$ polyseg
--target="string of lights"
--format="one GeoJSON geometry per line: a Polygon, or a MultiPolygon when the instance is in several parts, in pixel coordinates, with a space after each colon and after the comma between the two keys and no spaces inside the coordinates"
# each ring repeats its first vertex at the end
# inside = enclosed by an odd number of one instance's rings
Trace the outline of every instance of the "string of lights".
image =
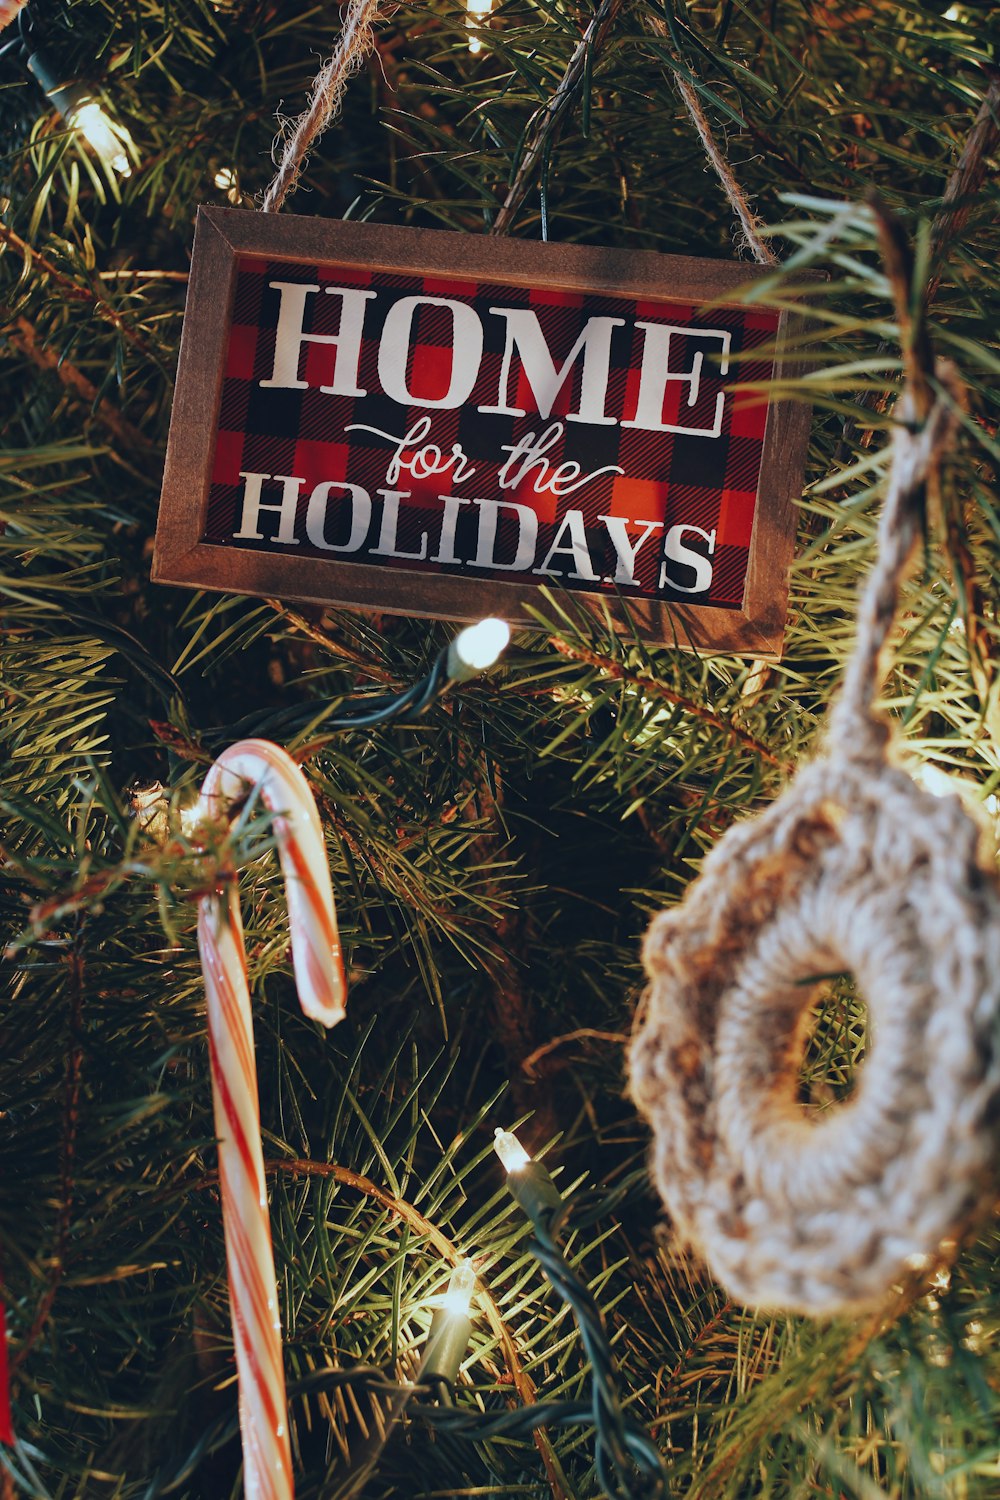
{"type": "MultiPolygon", "coordinates": [[[[661,1454],[647,1431],[631,1420],[621,1405],[615,1361],[597,1302],[557,1242],[572,1213],[544,1165],[530,1156],[512,1133],[498,1128],[493,1144],[507,1174],[507,1187],[535,1230],[529,1247],[555,1290],[575,1315],[590,1370],[590,1401],[540,1401],[524,1407],[496,1407],[497,1391],[456,1385],[474,1327],[471,1310],[477,1276],[471,1259],[454,1267],[446,1292],[432,1319],[415,1381],[402,1383],[380,1367],[360,1366],[317,1371],[288,1387],[289,1398],[351,1386],[387,1403],[385,1431],[372,1437],[356,1461],[358,1479],[369,1473],[396,1426],[404,1420],[418,1420],[450,1436],[475,1442],[530,1436],[538,1427],[593,1426],[595,1473],[609,1500],[656,1500],[665,1493],[666,1475],[661,1454]]],[[[415,721],[453,684],[469,680],[495,663],[509,640],[510,630],[502,620],[486,619],[461,631],[438,655],[427,675],[399,693],[379,695],[341,713],[300,706],[274,716],[266,725],[268,732],[306,727],[331,731],[415,721]]],[[[234,1421],[205,1435],[180,1471],[167,1481],[154,1481],[145,1500],[175,1493],[207,1455],[236,1435],[234,1421]]],[[[628,1183],[611,1193],[582,1195],[572,1219],[579,1227],[610,1211],[628,1191],[628,1183]]],[[[227,728],[228,734],[261,729],[259,717],[227,728]]]]}
{"type": "Polygon", "coordinates": [[[68,76],[38,42],[32,8],[26,6],[17,14],[17,34],[0,49],[0,56],[10,53],[18,53],[25,67],[70,129],[85,139],[107,173],[126,178],[131,175],[132,163],[137,157],[135,145],[128,130],[108,112],[98,87],[92,82],[68,76]]]}
{"type": "MultiPolygon", "coordinates": [[[[497,1129],[494,1145],[506,1170],[509,1190],[533,1225],[534,1236],[529,1246],[554,1289],[575,1314],[591,1374],[590,1400],[543,1400],[511,1408],[508,1394],[493,1386],[457,1383],[474,1328],[473,1307],[477,1277],[471,1258],[454,1266],[446,1290],[435,1308],[414,1381],[401,1381],[394,1371],[366,1364],[316,1370],[288,1385],[290,1402],[347,1388],[383,1404],[387,1412],[383,1429],[351,1463],[359,1487],[400,1422],[418,1422],[444,1436],[480,1444],[496,1439],[526,1439],[542,1428],[593,1428],[595,1472],[608,1500],[663,1500],[668,1480],[663,1458],[646,1429],[631,1419],[621,1404],[614,1358],[597,1302],[560,1248],[557,1237],[589,1195],[565,1201],[544,1165],[530,1156],[512,1133],[497,1129]]],[[[156,1500],[179,1492],[207,1458],[236,1438],[239,1423],[233,1416],[207,1430],[181,1467],[169,1476],[157,1475],[143,1499],[156,1500]]],[[[600,1201],[606,1213],[622,1197],[620,1191],[594,1196],[583,1217],[593,1221],[600,1201]]]]}
{"type": "MultiPolygon", "coordinates": [[[[494,1147],[506,1171],[508,1189],[532,1224],[534,1235],[529,1247],[555,1290],[574,1312],[591,1372],[591,1402],[586,1412],[595,1430],[595,1465],[598,1478],[610,1500],[653,1500],[666,1492],[666,1472],[661,1454],[647,1432],[629,1420],[620,1402],[616,1365],[599,1306],[586,1284],[567,1260],[557,1240],[570,1215],[570,1209],[544,1165],[530,1156],[513,1134],[497,1128],[494,1147]]],[[[550,1419],[559,1425],[580,1421],[576,1403],[557,1403],[550,1419]]]]}
{"type": "Polygon", "coordinates": [[[248,733],[286,736],[307,727],[318,732],[371,728],[389,723],[414,723],[452,686],[469,680],[494,665],[510,640],[510,629],[503,620],[488,617],[462,630],[438,655],[427,675],[400,692],[352,699],[345,711],[317,708],[315,704],[297,705],[264,718],[258,713],[215,731],[219,739],[237,739],[248,733]]]}

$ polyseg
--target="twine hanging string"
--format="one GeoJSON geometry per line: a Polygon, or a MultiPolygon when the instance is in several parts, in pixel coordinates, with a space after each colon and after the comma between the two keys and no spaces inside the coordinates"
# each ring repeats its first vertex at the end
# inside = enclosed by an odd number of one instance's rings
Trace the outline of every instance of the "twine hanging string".
{"type": "MultiPolygon", "coordinates": [[[[761,220],[754,213],[722,150],[718,144],[694,86],[678,70],[675,74],[675,82],[710,163],[718,178],[731,207],[739,222],[747,246],[758,264],[776,268],[780,261],[761,236],[761,220]]],[[[649,18],[650,29],[669,43],[673,42],[668,24],[659,16],[652,14],[649,18]]]]}
{"type": "Polygon", "coordinates": [[[678,74],[675,80],[683,101],[695,126],[709,161],[741,226],[746,243],[757,262],[763,266],[777,267],[780,261],[760,235],[761,221],[754,213],[731,168],[716,141],[695,89],[689,82],[678,74]]]}
{"type": "Polygon", "coordinates": [[[348,79],[362,64],[373,48],[373,27],[380,0],[348,0],[345,11],[341,39],[333,55],[316,76],[308,108],[287,130],[283,128],[284,145],[275,176],[265,193],[261,206],[262,212],[277,212],[297,186],[309,152],[314,144],[331,123],[339,109],[348,79]]]}
{"type": "Polygon", "coordinates": [[[918,400],[911,386],[903,391],[896,408],[890,483],[879,524],[877,558],[858,605],[856,645],[846,667],[841,694],[830,716],[829,740],[836,754],[848,754],[854,760],[883,758],[890,731],[888,721],[873,708],[882,675],[881,656],[896,617],[902,576],[921,531],[928,485],[936,476],[944,453],[954,435],[964,403],[964,388],[953,365],[940,359],[935,367],[940,391],[922,425],[918,425],[918,400]]]}

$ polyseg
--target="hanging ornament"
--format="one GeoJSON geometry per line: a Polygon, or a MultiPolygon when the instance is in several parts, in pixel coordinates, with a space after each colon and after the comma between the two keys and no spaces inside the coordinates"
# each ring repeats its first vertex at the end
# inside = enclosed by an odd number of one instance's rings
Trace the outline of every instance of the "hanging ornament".
{"type": "Polygon", "coordinates": [[[955,798],[934,797],[888,760],[889,724],[873,708],[880,652],[893,623],[902,573],[919,534],[923,496],[957,425],[962,390],[950,368],[938,362],[938,395],[924,422],[910,386],[897,407],[891,480],[879,531],[879,556],[861,600],[856,646],[833,717],[825,756],[804,769],[764,815],[733,827],[710,853],[682,905],[653,919],[643,951],[650,984],[630,1053],[632,1095],[653,1126],[655,1180],[677,1229],[734,1297],[749,1304],[831,1315],[874,1303],[963,1229],[981,1202],[998,1143],[996,1104],[1000,1087],[1000,894],[994,874],[980,861],[980,832],[955,798]],[[807,1119],[796,1098],[808,1016],[820,978],[844,971],[853,973],[869,1008],[871,1044],[851,1098],[818,1118],[807,1119]]]}
{"type": "MultiPolygon", "coordinates": [[[[209,1041],[232,1320],[239,1384],[239,1408],[244,1457],[244,1490],[248,1500],[292,1500],[293,1486],[276,1283],[265,1186],[249,988],[235,870],[224,883],[200,899],[198,937],[206,989],[209,1041]]],[[[202,821],[219,819],[232,801],[255,793],[274,816],[272,824],[285,881],[294,972],[303,1012],[329,1028],[344,1016],[345,985],[332,891],[322,831],[310,789],[298,767],[284,751],[266,741],[249,739],[232,746],[214,763],[203,784],[198,810],[202,821]]]]}

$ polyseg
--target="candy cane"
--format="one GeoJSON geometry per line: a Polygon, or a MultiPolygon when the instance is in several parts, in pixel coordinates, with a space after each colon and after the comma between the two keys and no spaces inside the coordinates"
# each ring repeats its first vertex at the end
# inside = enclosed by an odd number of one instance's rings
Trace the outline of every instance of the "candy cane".
{"type": "MultiPolygon", "coordinates": [[[[244,1490],[247,1500],[292,1500],[293,1487],[277,1293],[262,1157],[258,1093],[245,948],[235,880],[199,900],[198,938],[207,997],[208,1030],[231,1309],[240,1395],[239,1404],[244,1457],[244,1490]]],[[[202,819],[219,818],[226,805],[253,788],[270,811],[286,888],[294,973],[303,1012],[330,1027],[344,1016],[345,985],[330,877],[321,828],[312,795],[300,770],[284,751],[264,740],[245,740],[231,747],[213,764],[203,784],[197,811],[202,819]]]]}

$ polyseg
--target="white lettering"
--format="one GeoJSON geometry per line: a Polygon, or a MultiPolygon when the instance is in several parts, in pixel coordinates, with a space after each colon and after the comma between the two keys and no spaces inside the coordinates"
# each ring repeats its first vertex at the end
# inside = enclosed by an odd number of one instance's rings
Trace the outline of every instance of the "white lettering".
{"type": "Polygon", "coordinates": [[[599,425],[614,425],[615,419],[604,414],[604,407],[610,375],[611,334],[615,327],[624,326],[625,319],[595,316],[589,319],[561,368],[557,370],[536,313],[532,310],[491,307],[489,312],[506,320],[506,340],[495,406],[480,406],[479,412],[515,416],[526,416],[526,410],[510,404],[510,379],[515,350],[519,353],[524,376],[534,395],[539,413],[544,419],[549,416],[557,396],[579,355],[584,354],[579,412],[568,414],[567,420],[599,425]]]}
{"type": "Polygon", "coordinates": [[[602,515],[597,518],[605,524],[617,555],[617,565],[614,579],[615,583],[626,585],[636,585],[635,567],[639,552],[653,531],[662,529],[664,523],[649,521],[632,523],[645,528],[633,546],[628,533],[629,520],[621,517],[602,515]]]}
{"type": "Polygon", "coordinates": [[[304,343],[326,344],[336,348],[333,379],[331,384],[318,387],[323,393],[360,398],[368,393],[357,385],[366,301],[376,297],[377,292],[326,285],[325,294],[338,295],[343,299],[339,332],[335,335],[308,334],[303,331],[306,297],[321,291],[318,285],[272,281],[268,286],[280,292],[280,305],[276,331],[274,364],[271,376],[259,382],[261,388],[307,389],[309,382],[298,378],[300,353],[304,343]]]}
{"type": "Polygon", "coordinates": [[[687,407],[695,406],[699,397],[704,356],[700,350],[695,353],[690,371],[672,373],[669,368],[671,340],[675,333],[684,337],[714,338],[720,341],[722,350],[719,363],[719,374],[728,373],[731,336],[728,331],[685,328],[637,320],[635,326],[645,332],[635,419],[622,420],[622,427],[717,438],[721,434],[725,392],[718,393],[712,428],[695,428],[663,422],[663,410],[668,382],[687,384],[687,407]]]}
{"type": "Polygon", "coordinates": [[[419,547],[416,552],[408,552],[397,549],[397,539],[399,520],[399,501],[410,498],[412,492],[403,492],[386,489],[382,489],[377,492],[383,498],[383,509],[378,544],[370,550],[373,555],[420,560],[426,558],[428,542],[427,533],[422,531],[419,547]]]}
{"type": "Polygon", "coordinates": [[[567,576],[596,583],[599,579],[593,567],[587,544],[583,512],[570,509],[566,513],[549,550],[541,565],[532,570],[535,575],[560,576],[560,571],[549,566],[556,555],[564,555],[572,558],[573,568],[567,576]],[[563,541],[564,534],[568,534],[568,541],[563,541]]]}
{"type": "Polygon", "coordinates": [[[384,393],[403,405],[417,405],[438,409],[454,409],[468,399],[477,378],[482,354],[483,332],[479,317],[470,306],[453,300],[426,296],[400,298],[391,308],[385,319],[378,357],[378,374],[384,393]],[[414,315],[420,306],[433,306],[449,309],[453,320],[451,373],[448,389],[443,397],[433,399],[412,393],[405,382],[414,315]]]}
{"type": "Polygon", "coordinates": [[[357,484],[335,481],[325,481],[317,484],[310,495],[306,517],[306,534],[309,541],[315,546],[323,550],[338,553],[349,553],[359,551],[367,536],[372,516],[372,502],[367,490],[357,484]],[[346,543],[328,543],[325,538],[325,526],[331,491],[343,490],[350,505],[350,529],[346,543]]]}
{"type": "Polygon", "coordinates": [[[390,485],[396,484],[404,468],[415,478],[422,478],[454,468],[451,477],[451,483],[461,483],[472,479],[477,471],[469,465],[467,456],[459,443],[452,443],[450,456],[445,457],[437,445],[429,444],[419,447],[430,431],[432,420],[429,415],[418,419],[402,438],[365,424],[355,423],[346,425],[345,432],[364,431],[387,440],[396,447],[386,473],[386,482],[390,485]],[[403,456],[408,448],[417,448],[408,460],[403,456]]]}
{"type": "Polygon", "coordinates": [[[501,444],[500,449],[510,454],[499,470],[498,482],[501,489],[516,488],[536,469],[531,485],[537,495],[547,490],[558,496],[566,496],[606,473],[624,474],[624,470],[616,465],[608,465],[580,477],[580,466],[574,461],[569,461],[552,468],[544,457],[545,453],[563,437],[564,425],[561,421],[555,421],[539,436],[532,432],[522,435],[515,444],[501,444]]]}
{"type": "Polygon", "coordinates": [[[284,545],[300,545],[294,533],[298,496],[305,479],[293,477],[240,471],[239,477],[245,481],[240,527],[233,535],[234,539],[265,540],[259,529],[261,511],[278,512],[280,519],[275,541],[284,545]],[[275,482],[282,485],[282,495],[279,503],[267,503],[262,500],[262,485],[273,478],[275,482]]]}
{"type": "Polygon", "coordinates": [[[480,507],[476,555],[470,562],[470,566],[512,571],[526,571],[534,561],[537,539],[538,522],[536,513],[530,508],[511,501],[495,501],[488,499],[476,499],[473,503],[480,507]],[[495,555],[499,515],[502,508],[513,513],[518,520],[518,543],[513,561],[499,561],[495,555]]]}
{"type": "Polygon", "coordinates": [[[716,540],[716,530],[707,531],[695,525],[687,524],[678,524],[671,527],[666,536],[664,547],[664,561],[661,566],[659,585],[660,589],[669,587],[679,592],[692,594],[705,592],[711,586],[713,571],[712,564],[698,552],[684,545],[683,537],[686,532],[695,533],[707,543],[709,556],[714,555],[716,540]],[[691,587],[677,582],[669,577],[667,571],[667,561],[675,562],[693,570],[695,577],[695,582],[691,587]]]}
{"type": "Polygon", "coordinates": [[[440,496],[444,507],[438,551],[430,560],[435,563],[446,564],[456,564],[462,562],[455,554],[456,531],[460,507],[471,503],[467,499],[450,495],[440,496]]]}

